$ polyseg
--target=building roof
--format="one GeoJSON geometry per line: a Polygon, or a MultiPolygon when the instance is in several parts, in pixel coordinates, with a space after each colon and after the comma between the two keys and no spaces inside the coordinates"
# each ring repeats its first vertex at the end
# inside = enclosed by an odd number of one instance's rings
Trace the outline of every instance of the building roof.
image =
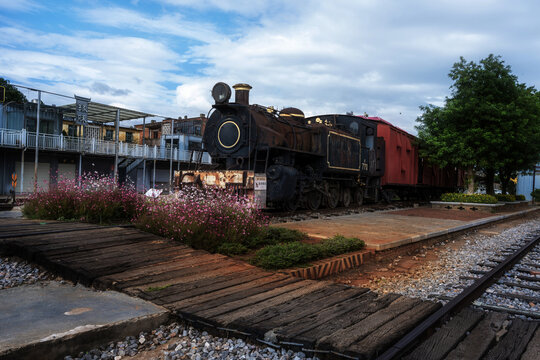
{"type": "MultiPolygon", "coordinates": [[[[95,102],[88,102],[88,121],[93,122],[107,123],[116,121],[116,114],[117,110],[121,110],[119,116],[120,121],[130,120],[148,117],[157,116],[152,114],[112,106],[95,102]]],[[[75,116],[76,110],[76,103],[61,106],[59,107],[65,110],[64,114],[68,115],[71,113],[75,116]]]]}

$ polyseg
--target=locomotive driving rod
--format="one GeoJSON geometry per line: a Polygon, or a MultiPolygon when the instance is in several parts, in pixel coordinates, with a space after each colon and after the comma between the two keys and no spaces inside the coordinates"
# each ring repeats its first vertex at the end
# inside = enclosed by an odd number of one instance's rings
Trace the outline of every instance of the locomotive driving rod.
{"type": "Polygon", "coordinates": [[[502,276],[506,270],[512,266],[530,251],[530,250],[540,242],[540,235],[534,235],[536,236],[486,274],[477,280],[470,286],[465,289],[458,295],[421,323],[384,353],[376,359],[379,360],[389,360],[397,358],[402,355],[407,351],[424,335],[427,330],[440,323],[449,315],[453,314],[469,304],[484,293],[484,291],[502,276]]]}

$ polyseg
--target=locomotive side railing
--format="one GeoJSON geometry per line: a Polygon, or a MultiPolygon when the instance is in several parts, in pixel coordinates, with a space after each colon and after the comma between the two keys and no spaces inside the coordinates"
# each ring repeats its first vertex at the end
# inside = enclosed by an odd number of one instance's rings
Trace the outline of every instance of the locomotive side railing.
{"type": "MultiPolygon", "coordinates": [[[[86,154],[115,155],[115,142],[111,141],[92,138],[86,138],[48,134],[40,134],[38,135],[34,132],[29,132],[24,130],[0,129],[0,147],[19,148],[35,148],[37,140],[39,150],[73,152],[86,154]]],[[[162,160],[169,160],[185,162],[194,162],[200,158],[203,164],[211,164],[211,158],[209,154],[204,151],[201,156],[200,152],[181,149],[177,147],[172,149],[166,146],[151,146],[119,142],[118,147],[118,155],[122,157],[140,158],[162,160]]]]}

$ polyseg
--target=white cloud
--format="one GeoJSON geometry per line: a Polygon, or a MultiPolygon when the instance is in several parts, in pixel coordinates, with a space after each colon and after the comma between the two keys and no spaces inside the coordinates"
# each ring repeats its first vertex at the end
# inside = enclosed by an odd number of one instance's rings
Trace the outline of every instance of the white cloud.
{"type": "Polygon", "coordinates": [[[84,89],[89,95],[104,102],[121,103],[135,109],[172,116],[206,113],[212,102],[209,90],[216,81],[224,81],[229,83],[246,82],[252,85],[251,102],[280,107],[296,106],[308,114],[356,112],[380,116],[412,132],[419,105],[430,103],[441,104],[450,84],[447,73],[460,56],[476,61],[490,53],[501,54],[521,80],[533,86],[540,81],[538,35],[540,31],[536,18],[540,5],[520,0],[510,3],[493,0],[411,1],[321,1],[269,2],[261,0],[155,0],[163,6],[156,13],[144,13],[117,6],[88,8],[75,14],[86,21],[85,26],[98,25],[101,33],[44,33],[16,26],[2,28],[0,67],[6,75],[29,82],[33,79],[48,80],[67,94],[84,89]],[[176,38],[191,46],[180,50],[175,44],[176,38]],[[199,22],[187,14],[206,19],[199,22]],[[169,83],[169,90],[160,84],[169,83]]]}
{"type": "Polygon", "coordinates": [[[216,41],[222,38],[215,30],[213,24],[202,22],[194,22],[187,20],[179,13],[168,14],[160,16],[150,16],[144,15],[135,11],[119,7],[109,7],[105,8],[98,8],[79,10],[78,15],[83,19],[94,24],[104,25],[124,29],[128,29],[156,34],[166,34],[207,42],[216,41]]]}
{"type": "Polygon", "coordinates": [[[10,11],[19,11],[28,12],[37,10],[43,8],[43,6],[34,1],[30,0],[0,0],[0,9],[4,9],[10,11]]]}

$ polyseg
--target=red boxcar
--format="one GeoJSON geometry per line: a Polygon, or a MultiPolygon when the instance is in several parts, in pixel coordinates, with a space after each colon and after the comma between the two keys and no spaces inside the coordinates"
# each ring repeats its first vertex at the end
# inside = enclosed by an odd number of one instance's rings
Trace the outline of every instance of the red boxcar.
{"type": "Polygon", "coordinates": [[[383,119],[378,117],[360,117],[371,120],[377,123],[377,136],[384,139],[384,159],[385,163],[384,174],[381,179],[381,187],[385,190],[392,190],[401,196],[414,195],[437,195],[445,191],[455,191],[458,187],[463,187],[464,181],[464,172],[458,169],[447,167],[442,169],[437,166],[428,164],[425,160],[419,157],[417,142],[417,138],[383,119]]]}

